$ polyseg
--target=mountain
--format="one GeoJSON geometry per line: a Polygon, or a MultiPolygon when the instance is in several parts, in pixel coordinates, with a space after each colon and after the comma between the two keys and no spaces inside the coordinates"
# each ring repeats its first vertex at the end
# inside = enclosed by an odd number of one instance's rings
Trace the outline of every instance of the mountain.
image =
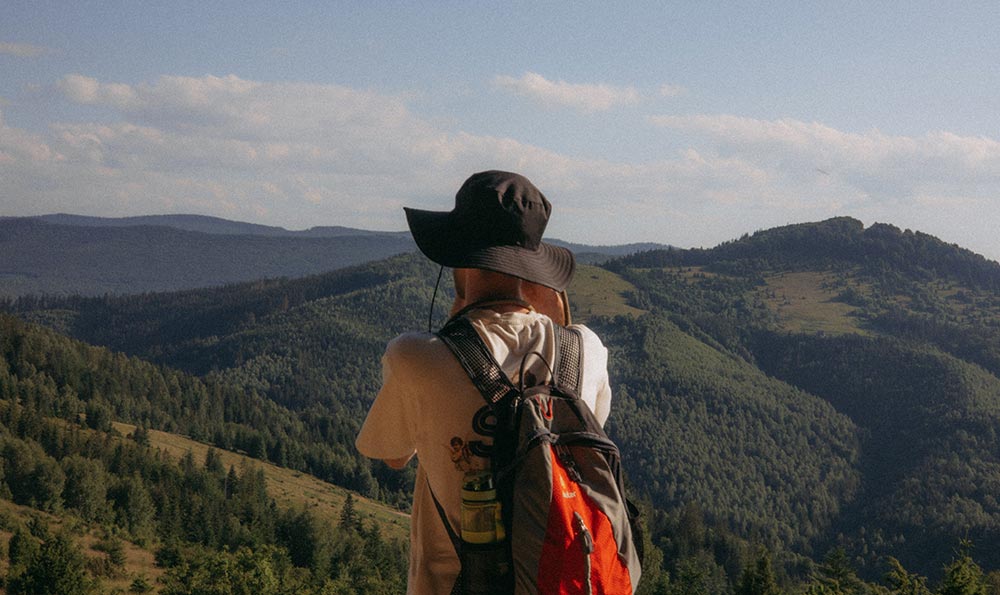
{"type": "Polygon", "coordinates": [[[90,227],[125,227],[150,226],[169,227],[175,229],[219,235],[257,235],[273,237],[333,237],[375,235],[407,235],[406,232],[375,232],[338,226],[321,226],[299,231],[293,231],[279,227],[233,221],[216,217],[186,214],[170,215],[153,215],[112,218],[85,216],[66,214],[53,214],[26,218],[59,225],[90,227]]]}
{"type": "Polygon", "coordinates": [[[324,237],[284,236],[265,234],[234,235],[230,233],[208,233],[161,226],[104,226],[55,224],[33,219],[8,219],[0,222],[0,295],[15,296],[29,294],[84,295],[122,294],[204,287],[274,277],[298,277],[331,270],[414,250],[412,240],[403,234],[353,233],[324,237]]]}
{"type": "MultiPolygon", "coordinates": [[[[593,327],[608,344],[615,402],[607,429],[621,446],[632,489],[648,508],[651,537],[672,577],[689,576],[696,559],[706,577],[720,572],[736,582],[756,543],[769,547],[788,576],[809,576],[810,563],[840,550],[862,576],[875,581],[885,573],[887,555],[937,581],[963,538],[971,539],[986,569],[1000,569],[1000,510],[995,495],[1000,484],[1000,452],[996,448],[1000,417],[1000,265],[925,234],[840,218],[761,231],[707,250],[660,249],[617,258],[599,266],[582,265],[570,289],[576,319],[593,327]]],[[[350,442],[379,383],[378,359],[387,340],[403,330],[426,328],[437,269],[418,255],[407,253],[326,273],[170,293],[123,296],[24,299],[7,307],[21,318],[241,393],[259,395],[301,421],[307,436],[322,436],[338,450],[345,481],[365,481],[363,492],[401,503],[413,475],[398,476],[350,455],[350,442]]],[[[446,279],[430,319],[440,325],[452,294],[446,279]]],[[[281,456],[276,441],[265,440],[267,456],[281,456]]]]}
{"type": "MultiPolygon", "coordinates": [[[[819,551],[840,544],[871,574],[878,571],[881,556],[892,555],[930,575],[941,569],[962,537],[983,545],[982,554],[992,567],[1000,566],[1000,509],[990,494],[1000,477],[1000,454],[994,444],[1000,421],[1000,265],[928,235],[878,223],[866,229],[856,220],[841,218],[762,231],[709,250],[655,251],[621,259],[609,267],[637,287],[638,305],[661,312],[696,338],[736,357],[771,378],[824,401],[849,422],[854,443],[845,453],[851,464],[851,488],[836,504],[838,511],[826,537],[813,541],[819,551]]],[[[663,356],[629,363],[654,367],[670,358],[663,356]]]]}
{"type": "MultiPolygon", "coordinates": [[[[279,277],[299,277],[316,274],[417,250],[408,232],[379,232],[333,226],[298,231],[195,215],[160,215],[118,218],[105,218],[60,214],[35,217],[0,218],[0,298],[33,294],[80,295],[128,294],[189,289],[279,277]]],[[[562,243],[576,252],[581,263],[601,261],[657,245],[595,246],[562,243]]]]}
{"type": "Polygon", "coordinates": [[[212,592],[312,593],[317,584],[341,593],[401,592],[405,581],[405,517],[302,473],[308,470],[344,486],[370,475],[350,463],[356,456],[341,449],[348,437],[337,438],[337,420],[330,415],[299,416],[250,392],[238,390],[215,378],[200,379],[77,341],[0,314],[0,514],[7,545],[3,569],[6,593],[152,592],[173,593],[212,592]],[[191,436],[213,443],[213,447],[191,440],[191,436]],[[261,464],[266,458],[287,468],[261,464]]]}

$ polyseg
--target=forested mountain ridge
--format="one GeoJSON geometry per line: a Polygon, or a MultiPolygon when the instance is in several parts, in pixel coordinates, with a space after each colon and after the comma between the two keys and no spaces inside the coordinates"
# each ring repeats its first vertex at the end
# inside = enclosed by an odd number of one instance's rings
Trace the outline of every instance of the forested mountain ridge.
{"type": "MultiPolygon", "coordinates": [[[[1000,407],[998,304],[994,281],[996,264],[922,234],[838,219],[755,233],[710,250],[661,250],[624,257],[597,268],[581,268],[570,294],[587,296],[576,317],[596,329],[609,347],[615,404],[607,428],[621,445],[634,490],[652,510],[651,530],[672,577],[691,576],[693,562],[704,576],[728,576],[732,588],[757,542],[773,549],[784,571],[807,577],[802,555],[819,561],[841,546],[848,562],[871,580],[883,575],[889,555],[936,580],[964,537],[974,540],[976,558],[989,569],[1000,568],[1000,516],[994,496],[1000,470],[995,438],[1000,407]]],[[[378,358],[387,339],[401,331],[425,328],[437,269],[415,254],[296,280],[275,280],[178,293],[84,299],[27,299],[7,306],[19,316],[245,392],[254,392],[290,408],[307,428],[324,428],[345,453],[378,384],[378,358]]],[[[349,464],[369,470],[369,492],[399,503],[410,480],[358,459],[349,464]]],[[[432,319],[439,326],[451,292],[446,276],[432,319]]]]}
{"type": "Polygon", "coordinates": [[[105,226],[55,224],[32,218],[0,219],[0,296],[17,296],[29,294],[82,295],[124,294],[193,288],[277,277],[296,277],[323,272],[414,250],[412,239],[404,234],[356,234],[321,237],[256,234],[208,233],[159,225],[105,226]]]}
{"type": "MultiPolygon", "coordinates": [[[[336,226],[315,227],[299,231],[196,215],[162,215],[118,218],[88,217],[60,214],[31,217],[0,217],[0,298],[30,295],[79,295],[132,294],[156,291],[175,291],[282,277],[294,278],[321,273],[417,250],[409,232],[379,232],[336,226]]],[[[646,243],[617,246],[591,246],[554,241],[575,251],[580,262],[594,262],[661,246],[646,243]]]]}
{"type": "MultiPolygon", "coordinates": [[[[944,544],[966,536],[983,545],[981,554],[993,568],[1000,564],[1000,511],[992,494],[998,485],[1000,465],[995,437],[1000,426],[1000,294],[1000,265],[928,235],[877,224],[865,230],[858,221],[844,218],[759,232],[710,250],[650,252],[621,259],[607,266],[638,287],[632,298],[647,309],[677,322],[691,335],[736,356],[774,378],[823,399],[855,425],[857,491],[843,501],[832,535],[815,543],[822,550],[838,542],[869,572],[875,572],[889,553],[925,573],[941,567],[952,551],[944,544]]],[[[649,358],[642,365],[658,365],[649,358]]]]}
{"type": "Polygon", "coordinates": [[[395,529],[390,539],[382,536],[383,521],[374,523],[350,495],[339,506],[339,516],[321,515],[303,498],[278,506],[260,466],[248,465],[209,447],[197,460],[189,450],[177,460],[162,449],[166,434],[147,429],[161,427],[235,449],[247,456],[321,474],[343,486],[354,482],[347,476],[338,478],[336,469],[349,470],[352,458],[336,454],[345,440],[314,432],[323,428],[253,394],[237,391],[213,379],[202,380],[60,336],[49,330],[0,314],[0,499],[12,501],[22,507],[0,506],[0,531],[10,533],[4,584],[9,594],[61,593],[67,595],[106,592],[109,583],[124,583],[133,593],[219,593],[250,588],[261,595],[287,593],[361,593],[402,591],[405,578],[405,543],[395,529]],[[155,551],[157,570],[126,565],[125,538],[144,549],[155,551]],[[114,419],[136,422],[126,440],[114,430],[114,419]],[[99,540],[85,556],[77,542],[79,535],[99,540]]]}
{"type": "Polygon", "coordinates": [[[288,230],[281,227],[248,223],[201,215],[152,215],[112,218],[83,216],[68,214],[54,214],[29,217],[32,219],[54,224],[77,226],[100,227],[160,226],[182,230],[221,235],[258,235],[278,237],[332,237],[366,235],[406,235],[406,232],[375,232],[339,226],[320,226],[298,231],[288,230]]]}
{"type": "Polygon", "coordinates": [[[1000,264],[953,244],[949,244],[920,231],[902,230],[889,224],[877,223],[865,228],[860,221],[847,217],[839,217],[819,222],[785,226],[748,234],[710,249],[679,249],[653,250],[622,259],[622,263],[631,266],[709,266],[722,271],[730,267],[773,271],[780,270],[811,269],[852,265],[860,267],[869,275],[889,274],[910,276],[916,279],[951,279],[976,288],[1000,289],[1000,264]]]}

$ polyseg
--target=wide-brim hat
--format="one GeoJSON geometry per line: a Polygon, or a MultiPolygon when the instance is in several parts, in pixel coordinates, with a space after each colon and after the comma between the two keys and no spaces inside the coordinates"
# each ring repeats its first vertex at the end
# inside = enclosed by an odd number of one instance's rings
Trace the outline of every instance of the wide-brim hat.
{"type": "Polygon", "coordinates": [[[574,255],[567,249],[546,243],[541,240],[551,212],[551,205],[545,197],[527,178],[515,173],[499,171],[488,171],[475,174],[468,178],[456,194],[454,210],[443,212],[404,208],[411,233],[420,251],[434,262],[448,267],[484,269],[506,274],[562,291],[569,284],[575,269],[574,255]]]}

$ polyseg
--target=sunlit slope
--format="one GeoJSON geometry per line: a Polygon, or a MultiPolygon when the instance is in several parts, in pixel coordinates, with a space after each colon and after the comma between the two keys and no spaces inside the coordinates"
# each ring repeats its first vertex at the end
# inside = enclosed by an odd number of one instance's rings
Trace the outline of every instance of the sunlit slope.
{"type": "Polygon", "coordinates": [[[635,292],[636,288],[620,276],[608,270],[593,265],[579,265],[573,280],[567,291],[574,321],[583,322],[594,316],[610,316],[622,315],[635,316],[641,314],[643,311],[629,304],[629,294],[635,292]]]}
{"type": "MultiPolygon", "coordinates": [[[[17,504],[9,500],[0,498],[0,518],[4,524],[0,531],[0,543],[8,544],[15,526],[28,526],[33,523],[46,527],[50,533],[55,534],[64,531],[70,533],[81,547],[83,555],[90,565],[99,564],[107,559],[108,555],[99,548],[107,533],[105,528],[96,523],[88,524],[75,517],[60,516],[17,504]]],[[[156,565],[154,548],[150,546],[142,547],[126,539],[120,539],[124,561],[123,567],[111,576],[102,577],[101,584],[110,593],[125,593],[136,578],[143,577],[150,585],[155,585],[158,578],[164,574],[164,570],[156,565]]],[[[0,576],[6,576],[9,569],[9,557],[5,555],[0,557],[0,576]]],[[[8,592],[0,585],[0,595],[8,592]]],[[[154,588],[154,593],[159,591],[154,588]]]]}
{"type": "MultiPolygon", "coordinates": [[[[190,453],[196,461],[204,461],[209,449],[214,449],[225,467],[234,467],[238,470],[246,466],[263,469],[268,491],[280,508],[307,509],[321,519],[336,525],[349,491],[301,472],[249,458],[243,454],[225,450],[175,434],[150,429],[148,433],[150,446],[167,452],[176,460],[190,453]]],[[[353,492],[356,509],[364,519],[377,522],[385,536],[405,538],[409,531],[409,516],[353,492]]],[[[115,428],[126,436],[136,430],[133,424],[115,423],[115,428]]]]}

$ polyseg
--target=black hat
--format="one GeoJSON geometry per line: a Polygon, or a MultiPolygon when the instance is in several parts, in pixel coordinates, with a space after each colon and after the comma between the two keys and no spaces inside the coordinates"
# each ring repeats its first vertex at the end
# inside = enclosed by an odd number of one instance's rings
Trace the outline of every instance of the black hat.
{"type": "Polygon", "coordinates": [[[569,284],[576,266],[571,251],[541,241],[551,210],[551,204],[527,178],[515,173],[499,171],[487,171],[472,175],[457,192],[454,209],[448,213],[405,208],[408,224],[419,249],[435,263],[455,268],[479,268],[507,274],[561,291],[569,284]]]}

